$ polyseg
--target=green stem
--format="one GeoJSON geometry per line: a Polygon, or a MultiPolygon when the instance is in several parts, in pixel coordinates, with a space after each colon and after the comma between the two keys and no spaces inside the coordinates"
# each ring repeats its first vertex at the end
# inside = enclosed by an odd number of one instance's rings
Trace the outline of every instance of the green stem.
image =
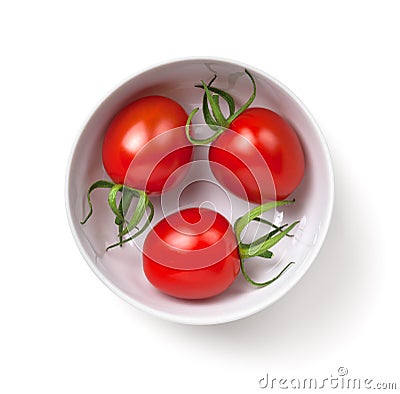
{"type": "MultiPolygon", "coordinates": [[[[202,104],[203,112],[204,119],[205,121],[211,129],[211,130],[215,131],[218,129],[218,125],[216,121],[213,117],[209,109],[206,93],[204,91],[202,104]]],[[[214,76],[210,81],[207,86],[210,87],[216,78],[217,77],[215,74],[214,76]]],[[[202,88],[204,87],[201,85],[196,85],[202,88]]]]}
{"type": "Polygon", "coordinates": [[[134,213],[131,219],[124,230],[121,234],[123,236],[125,235],[135,228],[138,223],[139,225],[139,223],[144,215],[146,209],[150,202],[145,192],[142,191],[138,193],[140,194],[138,202],[134,213]]]}
{"type": "MultiPolygon", "coordinates": [[[[210,91],[216,94],[221,97],[227,102],[229,110],[229,117],[233,114],[235,110],[235,105],[234,100],[231,95],[224,91],[220,89],[211,86],[216,78],[216,74],[210,81],[207,86],[210,91]]],[[[204,91],[202,104],[203,112],[204,119],[207,125],[214,131],[219,129],[218,123],[213,117],[209,109],[207,95],[204,91]]],[[[204,85],[195,85],[195,87],[201,88],[204,90],[204,85]]]]}
{"type": "Polygon", "coordinates": [[[215,131],[220,129],[220,127],[216,121],[213,117],[209,109],[207,98],[207,96],[204,92],[203,99],[202,107],[203,111],[203,116],[206,123],[210,128],[211,130],[215,131]]]}
{"type": "Polygon", "coordinates": [[[247,101],[237,112],[230,116],[227,120],[228,125],[227,128],[229,128],[229,125],[251,105],[254,100],[256,96],[256,84],[254,79],[247,69],[245,69],[245,72],[249,77],[252,83],[253,87],[253,92],[249,99],[247,101]]]}
{"type": "Polygon", "coordinates": [[[267,281],[263,282],[257,282],[250,278],[250,277],[247,273],[244,266],[244,261],[242,258],[241,263],[241,270],[246,280],[253,285],[259,287],[264,287],[269,285],[276,281],[292,264],[296,264],[293,262],[291,262],[284,267],[278,275],[271,279],[267,281]]]}
{"type": "Polygon", "coordinates": [[[125,187],[122,191],[122,196],[120,200],[118,208],[121,216],[123,217],[123,221],[118,217],[115,218],[115,223],[118,227],[118,231],[119,243],[121,247],[123,242],[123,240],[122,231],[123,233],[125,222],[125,214],[128,210],[132,201],[134,194],[130,189],[126,188],[125,187]]]}
{"type": "MultiPolygon", "coordinates": [[[[265,219],[258,217],[257,217],[252,220],[257,221],[261,223],[266,224],[274,228],[275,230],[282,231],[283,228],[287,226],[287,224],[283,225],[279,227],[274,224],[271,222],[265,219]]],[[[293,234],[286,234],[287,237],[293,237],[293,234]]]]}
{"type": "Polygon", "coordinates": [[[261,287],[269,285],[279,278],[293,262],[290,263],[274,278],[265,282],[256,282],[250,278],[245,269],[244,259],[255,257],[271,258],[273,255],[269,249],[275,245],[291,231],[300,221],[296,221],[289,226],[285,225],[280,227],[276,227],[274,230],[251,243],[247,244],[241,241],[242,232],[249,223],[257,218],[263,213],[280,206],[288,205],[294,203],[294,199],[289,201],[272,201],[261,205],[251,210],[237,220],[234,225],[234,230],[238,243],[239,252],[241,261],[241,270],[243,275],[247,281],[256,286],[261,287]],[[282,229],[286,226],[285,230],[282,229]]]}
{"type": "MultiPolygon", "coordinates": [[[[224,91],[220,89],[210,86],[209,82],[208,87],[208,88],[211,92],[216,94],[224,99],[228,105],[229,112],[229,116],[232,116],[235,112],[235,104],[233,99],[231,95],[224,91]]],[[[207,96],[208,95],[204,94],[203,99],[203,109],[207,108],[208,110],[207,100],[207,96]]],[[[195,85],[195,87],[204,89],[203,85],[195,85]]]]}
{"type": "Polygon", "coordinates": [[[150,200],[147,200],[147,207],[148,207],[150,211],[147,219],[141,229],[140,229],[129,237],[124,239],[121,241],[108,246],[105,251],[107,251],[117,246],[122,246],[122,244],[126,243],[132,240],[140,235],[147,229],[151,222],[154,216],[154,207],[150,200]]]}
{"type": "Polygon", "coordinates": [[[106,251],[115,246],[119,246],[135,238],[146,230],[154,216],[154,208],[147,195],[144,191],[139,190],[120,184],[116,184],[110,181],[100,180],[92,184],[89,188],[87,194],[87,198],[89,206],[89,212],[85,218],[80,223],[84,225],[93,213],[93,208],[91,200],[91,194],[95,189],[102,188],[109,188],[110,190],[108,194],[108,204],[115,217],[115,223],[118,227],[118,234],[119,242],[108,247],[106,251]],[[131,218],[128,222],[125,217],[129,208],[134,197],[138,198],[137,206],[131,218]],[[150,209],[150,213],[144,225],[139,229],[137,226],[143,217],[148,206],[150,209]],[[129,237],[124,239],[124,236],[131,232],[135,228],[139,230],[129,237]],[[123,193],[118,205],[117,202],[117,197],[118,193],[123,193]]]}
{"type": "Polygon", "coordinates": [[[207,139],[195,139],[190,136],[189,126],[194,114],[198,112],[198,108],[194,109],[189,116],[186,126],[186,134],[188,139],[192,144],[199,145],[209,144],[218,138],[225,130],[229,128],[231,123],[247,109],[253,102],[256,96],[256,84],[254,78],[246,68],[245,72],[251,80],[253,88],[253,91],[246,103],[235,112],[235,103],[233,97],[228,93],[220,89],[211,86],[216,77],[216,76],[206,85],[204,81],[201,81],[201,85],[194,85],[197,87],[204,89],[203,101],[202,104],[204,119],[206,123],[215,133],[207,139]],[[228,105],[229,111],[229,117],[225,118],[220,107],[219,100],[220,96],[224,99],[228,105]]]}
{"type": "Polygon", "coordinates": [[[234,225],[234,229],[236,234],[240,240],[240,236],[245,227],[253,220],[258,217],[263,213],[278,207],[292,204],[296,201],[294,200],[273,201],[260,205],[253,209],[249,211],[244,215],[237,220],[234,225]]]}
{"type": "MultiPolygon", "coordinates": [[[[279,232],[283,232],[284,231],[283,229],[288,225],[286,224],[273,230],[269,232],[255,241],[254,240],[251,244],[252,247],[254,247],[263,243],[274,236],[276,234],[279,232]]],[[[250,246],[250,244],[247,244],[242,242],[242,244],[241,246],[248,249],[250,246]]],[[[287,233],[286,236],[289,236],[287,233]]]]}
{"type": "Polygon", "coordinates": [[[193,138],[190,134],[190,128],[192,119],[194,115],[198,112],[199,108],[196,108],[192,110],[192,111],[189,115],[186,125],[185,129],[187,138],[190,142],[191,143],[195,145],[204,145],[208,144],[212,142],[220,136],[224,131],[224,129],[220,127],[217,127],[217,131],[211,136],[205,139],[199,139],[193,138]]]}
{"type": "MultiPolygon", "coordinates": [[[[117,216],[115,219],[115,223],[118,227],[118,232],[119,244],[122,248],[122,244],[123,238],[121,234],[123,230],[124,226],[124,220],[120,220],[117,216]]],[[[121,199],[118,208],[120,212],[121,215],[123,216],[122,198],[121,199]]]]}
{"type": "Polygon", "coordinates": [[[246,250],[242,249],[241,255],[245,258],[253,257],[257,256],[262,255],[268,250],[275,245],[299,223],[299,221],[295,221],[295,222],[291,224],[288,228],[276,235],[267,239],[263,242],[258,242],[256,241],[249,246],[246,250]]]}
{"type": "Polygon", "coordinates": [[[115,215],[118,220],[123,223],[124,221],[124,217],[117,206],[116,199],[117,193],[121,191],[123,187],[123,185],[119,184],[115,184],[110,190],[109,194],[108,195],[108,203],[110,208],[115,215]]]}
{"type": "Polygon", "coordinates": [[[209,89],[207,85],[202,81],[201,81],[203,88],[204,89],[213,114],[216,121],[219,126],[226,128],[228,125],[227,121],[224,116],[219,105],[218,97],[220,97],[216,94],[213,94],[209,89]]]}
{"type": "Polygon", "coordinates": [[[93,212],[93,208],[91,200],[91,194],[95,189],[102,188],[112,188],[114,184],[114,183],[109,181],[103,180],[99,180],[91,185],[88,190],[87,195],[87,199],[89,206],[89,211],[86,217],[80,222],[83,226],[91,216],[93,212]]]}

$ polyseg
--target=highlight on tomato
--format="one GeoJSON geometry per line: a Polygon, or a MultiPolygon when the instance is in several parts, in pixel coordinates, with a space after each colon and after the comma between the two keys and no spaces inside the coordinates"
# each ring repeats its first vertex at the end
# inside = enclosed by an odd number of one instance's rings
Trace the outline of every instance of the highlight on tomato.
{"type": "Polygon", "coordinates": [[[157,195],[164,191],[164,188],[173,187],[179,181],[179,177],[171,182],[171,174],[176,174],[178,169],[190,162],[192,158],[193,148],[188,142],[183,128],[187,123],[188,116],[182,106],[172,99],[161,96],[147,96],[136,100],[125,107],[117,113],[108,126],[104,138],[102,148],[102,160],[104,168],[111,180],[98,180],[89,187],[87,194],[89,212],[81,223],[85,224],[92,214],[93,210],[90,196],[95,189],[102,188],[110,189],[108,196],[108,204],[115,217],[115,223],[118,227],[118,242],[109,246],[106,250],[125,243],[140,235],[146,230],[154,216],[154,208],[148,195],[157,195]],[[134,199],[138,200],[131,218],[127,219],[126,214],[134,199]],[[147,210],[149,214],[142,228],[138,228],[147,210]]]}
{"type": "Polygon", "coordinates": [[[301,141],[292,126],[281,116],[268,108],[258,107],[249,108],[256,96],[256,84],[252,74],[245,70],[253,85],[253,93],[244,105],[237,110],[233,97],[227,92],[212,86],[216,76],[206,85],[203,80],[197,87],[204,89],[202,108],[205,121],[214,132],[211,137],[204,139],[196,139],[191,136],[189,124],[199,108],[195,108],[189,116],[186,129],[187,138],[194,144],[210,144],[209,155],[210,166],[216,178],[224,187],[240,197],[257,204],[273,200],[284,200],[297,188],[303,179],[305,167],[305,160],[301,141]],[[238,193],[234,178],[229,175],[228,170],[234,173],[245,190],[245,195],[238,193]],[[220,99],[225,100],[230,113],[225,117],[220,106],[220,99]],[[264,161],[263,165],[254,162],[254,149],[258,151],[264,161]]]}
{"type": "Polygon", "coordinates": [[[227,219],[219,213],[213,210],[205,208],[187,208],[176,212],[164,218],[149,231],[143,246],[143,267],[144,273],[149,282],[159,290],[168,295],[185,299],[202,299],[215,296],[223,292],[234,282],[240,271],[248,282],[257,287],[264,287],[271,284],[283,274],[293,262],[286,265],[276,277],[264,282],[257,282],[250,278],[245,268],[245,260],[256,256],[268,259],[272,258],[273,253],[270,249],[286,236],[293,236],[289,233],[299,222],[295,222],[290,225],[276,226],[260,217],[261,214],[277,207],[287,205],[295,201],[286,201],[270,202],[256,207],[238,219],[232,227],[227,219]],[[253,219],[269,225],[270,231],[263,236],[248,244],[241,240],[242,232],[253,219]]]}

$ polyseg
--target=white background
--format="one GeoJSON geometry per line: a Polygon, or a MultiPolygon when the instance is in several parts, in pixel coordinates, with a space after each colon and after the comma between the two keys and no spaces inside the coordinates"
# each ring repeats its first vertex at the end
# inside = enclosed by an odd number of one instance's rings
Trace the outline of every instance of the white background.
{"type": "Polygon", "coordinates": [[[399,12],[394,1],[208,1],[195,2],[161,1],[78,1],[60,2],[38,0],[1,3],[0,9],[1,71],[0,75],[2,248],[0,279],[0,393],[172,393],[262,392],[257,383],[268,373],[270,377],[335,377],[340,366],[349,369],[349,376],[400,384],[399,305],[400,288],[399,229],[399,119],[400,103],[399,12]],[[275,76],[299,96],[314,115],[324,132],[333,160],[336,190],[335,205],[330,231],[317,260],[300,283],[276,304],[252,317],[225,325],[198,327],[170,323],[148,315],[129,306],[114,295],[96,278],[80,255],[68,227],[64,203],[64,184],[67,161],[75,138],[92,110],[108,92],[139,70],[161,61],[196,55],[223,57],[244,62],[275,76]]]}

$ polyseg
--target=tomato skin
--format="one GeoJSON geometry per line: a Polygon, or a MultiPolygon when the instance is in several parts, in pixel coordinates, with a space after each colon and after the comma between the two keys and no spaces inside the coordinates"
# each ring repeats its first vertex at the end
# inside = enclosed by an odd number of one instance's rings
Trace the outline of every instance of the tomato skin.
{"type": "Polygon", "coordinates": [[[189,208],[173,214],[161,220],[150,232],[145,241],[143,251],[143,267],[145,275],[151,284],[166,294],[179,298],[190,299],[200,299],[212,297],[221,293],[229,287],[237,276],[240,270],[240,259],[235,235],[229,223],[220,213],[204,208],[189,208]]]}
{"type": "Polygon", "coordinates": [[[210,165],[215,176],[222,185],[240,197],[259,204],[269,200],[282,200],[289,196],[300,183],[304,175],[305,162],[303,149],[300,140],[291,125],[279,115],[269,109],[254,107],[246,110],[233,121],[228,128],[234,132],[227,131],[211,144],[209,155],[210,165]]]}
{"type": "MultiPolygon", "coordinates": [[[[134,101],[118,112],[109,125],[104,138],[102,152],[103,165],[108,174],[115,183],[122,184],[145,191],[149,194],[158,194],[162,192],[170,175],[178,169],[191,161],[193,148],[189,145],[185,136],[184,129],[188,116],[183,108],[174,100],[161,96],[147,96],[134,101]]],[[[171,187],[176,183],[169,181],[171,187]]]]}

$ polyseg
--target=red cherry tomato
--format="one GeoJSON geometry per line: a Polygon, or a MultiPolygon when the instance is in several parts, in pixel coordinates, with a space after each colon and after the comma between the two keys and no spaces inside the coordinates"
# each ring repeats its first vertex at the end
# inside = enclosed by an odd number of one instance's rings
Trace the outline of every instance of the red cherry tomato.
{"type": "MultiPolygon", "coordinates": [[[[122,109],[111,122],[106,132],[103,144],[102,155],[104,167],[111,178],[115,183],[121,184],[144,191],[149,194],[157,194],[161,193],[171,175],[179,179],[179,174],[174,172],[190,161],[192,156],[192,148],[186,139],[183,127],[186,123],[188,117],[184,109],[176,102],[171,99],[160,96],[149,96],[137,100],[122,109]]],[[[178,179],[168,181],[168,187],[174,186],[178,179]]]]}
{"type": "Polygon", "coordinates": [[[214,296],[222,292],[230,286],[237,276],[240,270],[240,259],[235,235],[230,224],[220,213],[204,208],[190,208],[175,213],[161,220],[148,234],[145,241],[143,251],[143,266],[146,277],[156,288],[169,295],[187,299],[200,299],[214,296]]]}
{"type": "Polygon", "coordinates": [[[259,204],[268,200],[283,200],[293,192],[300,183],[304,174],[305,162],[302,146],[296,133],[289,123],[276,113],[268,109],[255,107],[247,109],[228,126],[233,132],[226,131],[213,142],[210,148],[209,155],[210,164],[214,174],[220,183],[226,188],[242,198],[246,198],[250,201],[259,204]]]}

